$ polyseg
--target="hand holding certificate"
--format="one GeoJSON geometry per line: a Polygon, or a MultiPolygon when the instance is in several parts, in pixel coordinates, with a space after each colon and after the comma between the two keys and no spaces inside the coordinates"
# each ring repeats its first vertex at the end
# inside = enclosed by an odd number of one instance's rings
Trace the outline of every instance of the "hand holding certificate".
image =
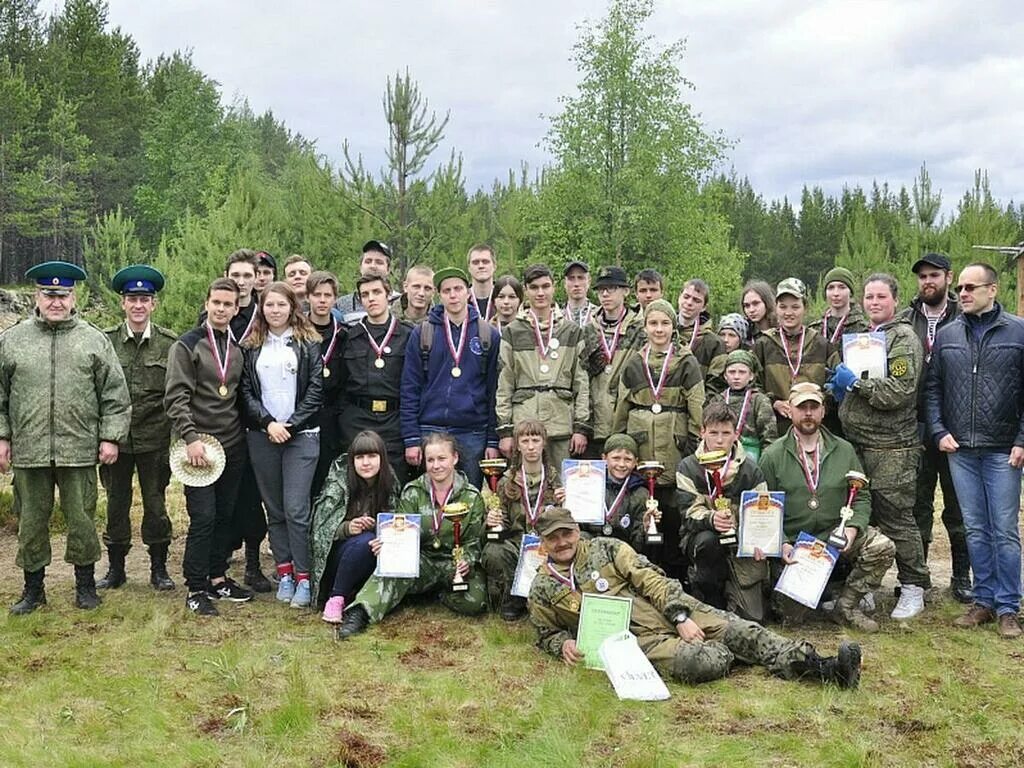
{"type": "Polygon", "coordinates": [[[794,562],[786,566],[775,586],[775,590],[808,607],[816,609],[840,554],[835,549],[806,532],[801,532],[796,540],[791,556],[794,562]]]}
{"type": "Polygon", "coordinates": [[[593,669],[605,669],[598,651],[603,641],[610,637],[620,635],[629,630],[632,605],[632,598],[584,593],[577,633],[576,646],[578,651],[583,654],[586,667],[593,669]]]}
{"type": "Polygon", "coordinates": [[[604,522],[606,463],[602,461],[578,460],[564,460],[562,465],[563,483],[565,490],[565,506],[570,512],[574,520],[578,523],[602,525],[604,522]]]}
{"type": "Polygon", "coordinates": [[[784,505],[785,497],[784,492],[754,491],[744,491],[741,496],[741,503],[739,512],[738,557],[755,557],[755,549],[759,549],[765,557],[782,557],[784,505]]]}
{"type": "Polygon", "coordinates": [[[519,556],[511,590],[513,596],[527,598],[538,570],[546,561],[546,555],[542,547],[540,537],[534,534],[526,533],[522,538],[519,556]]]}
{"type": "Polygon", "coordinates": [[[377,537],[381,544],[378,554],[375,575],[383,577],[400,578],[415,578],[419,577],[420,553],[420,514],[411,514],[380,513],[377,519],[377,537]]]}
{"type": "Polygon", "coordinates": [[[879,330],[871,332],[843,335],[843,363],[860,378],[875,379],[885,378],[888,374],[888,365],[885,334],[879,330]]]}

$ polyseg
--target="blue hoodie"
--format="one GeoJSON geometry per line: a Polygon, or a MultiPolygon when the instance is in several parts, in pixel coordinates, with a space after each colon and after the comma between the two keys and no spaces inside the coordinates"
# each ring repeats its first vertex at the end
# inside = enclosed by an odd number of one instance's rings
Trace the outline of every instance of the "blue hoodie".
{"type": "MultiPolygon", "coordinates": [[[[414,327],[406,348],[400,395],[400,416],[402,437],[406,447],[419,446],[421,439],[421,424],[452,431],[485,431],[487,447],[497,448],[496,417],[494,408],[498,373],[500,337],[496,329],[484,322],[477,322],[478,314],[472,304],[468,308],[468,336],[459,365],[462,373],[457,379],[451,375],[454,362],[448,346],[444,323],[444,308],[439,305],[431,309],[425,321],[433,325],[433,339],[425,371],[421,348],[421,324],[414,327]],[[483,347],[477,332],[478,327],[482,332],[492,334],[485,364],[483,347]]],[[[461,328],[453,328],[456,345],[461,328]]]]}

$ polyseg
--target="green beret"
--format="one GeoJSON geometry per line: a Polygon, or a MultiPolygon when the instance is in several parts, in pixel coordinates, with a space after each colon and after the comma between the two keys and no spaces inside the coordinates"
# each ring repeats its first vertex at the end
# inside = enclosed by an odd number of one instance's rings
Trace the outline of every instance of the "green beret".
{"type": "Polygon", "coordinates": [[[446,267],[435,272],[433,277],[435,289],[440,290],[443,281],[450,278],[457,278],[461,280],[469,287],[471,283],[469,278],[465,271],[457,267],[446,267]]]}
{"type": "Polygon", "coordinates": [[[626,434],[618,433],[610,436],[606,439],[604,447],[604,453],[607,454],[615,450],[626,450],[632,453],[634,457],[638,456],[638,446],[634,438],[626,434]]]}

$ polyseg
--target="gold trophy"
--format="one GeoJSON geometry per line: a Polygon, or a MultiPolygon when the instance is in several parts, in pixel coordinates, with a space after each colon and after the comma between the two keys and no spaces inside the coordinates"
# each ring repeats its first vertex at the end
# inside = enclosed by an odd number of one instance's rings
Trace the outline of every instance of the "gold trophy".
{"type": "Polygon", "coordinates": [[[646,505],[646,512],[650,513],[648,526],[645,535],[645,543],[650,544],[659,544],[663,543],[663,537],[656,524],[656,520],[660,517],[659,505],[655,495],[655,481],[665,470],[664,464],[656,461],[643,461],[637,467],[638,472],[647,479],[649,498],[646,505]]]}
{"type": "MultiPolygon", "coordinates": [[[[507,468],[507,462],[503,457],[493,459],[484,459],[480,461],[479,465],[488,482],[489,488],[485,488],[482,492],[487,512],[496,511],[503,512],[500,500],[496,493],[498,480],[507,468]]],[[[491,541],[498,541],[503,538],[504,530],[500,523],[486,530],[486,540],[491,541]]]]}
{"type": "Polygon", "coordinates": [[[863,473],[851,470],[845,474],[849,489],[847,503],[840,510],[840,517],[838,525],[830,534],[828,538],[828,543],[837,549],[842,550],[848,545],[849,540],[845,532],[846,523],[851,519],[854,513],[852,506],[860,490],[869,484],[868,478],[863,473]]]}
{"type": "Polygon", "coordinates": [[[715,512],[722,511],[728,513],[731,523],[730,527],[725,531],[718,532],[719,541],[722,546],[732,546],[737,544],[737,536],[734,518],[731,511],[729,501],[724,495],[723,482],[721,473],[729,454],[721,450],[702,453],[697,456],[698,463],[707,471],[711,472],[716,493],[714,503],[715,512]]]}
{"type": "Polygon", "coordinates": [[[443,505],[442,510],[443,516],[451,520],[453,527],[454,544],[452,555],[456,569],[451,588],[452,593],[458,593],[468,591],[469,586],[458,570],[458,566],[463,560],[464,551],[461,542],[461,526],[462,520],[469,512],[469,505],[462,502],[455,502],[443,505]]]}

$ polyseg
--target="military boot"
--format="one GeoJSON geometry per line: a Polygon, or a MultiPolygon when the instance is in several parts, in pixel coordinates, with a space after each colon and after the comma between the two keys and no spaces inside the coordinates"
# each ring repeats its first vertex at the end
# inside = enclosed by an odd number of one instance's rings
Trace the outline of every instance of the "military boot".
{"type": "Polygon", "coordinates": [[[151,571],[150,582],[151,586],[156,590],[161,591],[167,591],[175,589],[175,584],[167,572],[166,563],[169,545],[165,543],[150,545],[149,551],[151,571]]]}
{"type": "Polygon", "coordinates": [[[259,543],[247,543],[245,544],[246,556],[246,567],[243,579],[243,583],[250,587],[254,592],[265,593],[269,592],[273,590],[273,585],[261,571],[260,558],[259,543]]]}
{"type": "Polygon", "coordinates": [[[30,613],[40,606],[47,604],[44,585],[45,568],[34,572],[24,571],[24,580],[25,584],[21,598],[10,609],[11,615],[25,615],[30,613]]]}
{"type": "Polygon", "coordinates": [[[970,563],[966,540],[966,536],[962,534],[955,534],[950,536],[950,541],[952,568],[952,575],[950,585],[950,591],[953,598],[959,602],[966,604],[973,603],[973,595],[970,571],[970,563]]]}
{"type": "Polygon", "coordinates": [[[370,618],[366,611],[362,606],[356,605],[344,613],[343,619],[337,630],[337,639],[343,640],[360,633],[366,629],[370,622],[370,618]]]}
{"type": "Polygon", "coordinates": [[[94,564],[84,566],[74,565],[76,583],[75,594],[75,603],[78,608],[88,610],[96,609],[101,603],[101,599],[97,593],[97,586],[94,577],[94,564]]]}
{"type": "Polygon", "coordinates": [[[840,645],[836,656],[823,658],[812,650],[806,660],[797,666],[798,676],[802,679],[809,679],[826,683],[835,683],[839,688],[854,689],[858,687],[860,677],[861,659],[861,650],[859,644],[847,641],[843,641],[840,645]]]}
{"type": "Polygon", "coordinates": [[[527,606],[526,599],[518,596],[507,595],[503,600],[500,609],[500,615],[503,620],[509,622],[513,622],[517,621],[525,616],[527,612],[527,606]]]}
{"type": "Polygon", "coordinates": [[[126,576],[125,563],[128,548],[112,545],[108,549],[108,571],[96,584],[97,589],[116,589],[124,585],[127,580],[126,576]]]}
{"type": "Polygon", "coordinates": [[[834,608],[829,617],[840,625],[849,626],[867,633],[873,633],[878,631],[879,627],[878,623],[864,614],[860,609],[859,605],[862,595],[854,593],[848,590],[844,590],[842,596],[838,599],[834,608]]]}

